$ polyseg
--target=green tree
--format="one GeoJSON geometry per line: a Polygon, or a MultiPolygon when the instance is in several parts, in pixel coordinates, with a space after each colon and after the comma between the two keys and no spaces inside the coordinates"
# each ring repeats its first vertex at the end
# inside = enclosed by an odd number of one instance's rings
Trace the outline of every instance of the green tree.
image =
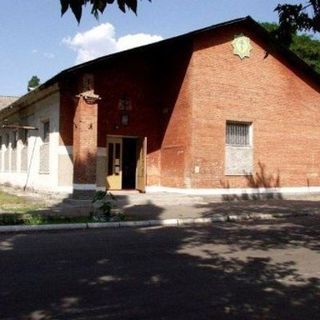
{"type": "Polygon", "coordinates": [[[38,86],[39,86],[40,82],[40,79],[35,75],[29,80],[28,84],[28,88],[27,86],[28,91],[30,91],[38,86]]]}
{"type": "Polygon", "coordinates": [[[300,4],[293,5],[287,4],[278,5],[274,10],[277,11],[279,18],[279,27],[274,33],[283,43],[289,46],[293,40],[294,35],[299,31],[307,31],[320,32],[320,0],[301,0],[300,4]]]}
{"type": "MultiPolygon", "coordinates": [[[[279,17],[279,26],[275,33],[276,37],[284,43],[289,46],[293,39],[292,38],[297,31],[307,31],[320,32],[320,0],[301,0],[299,4],[291,5],[293,4],[279,4],[275,9],[279,17]]],[[[137,11],[138,0],[60,0],[61,4],[61,11],[62,15],[70,8],[79,23],[81,19],[83,5],[84,6],[88,4],[91,6],[91,13],[97,17],[100,13],[102,14],[108,5],[112,5],[116,2],[121,11],[126,12],[126,9],[130,9],[136,13],[137,11]]]]}
{"type": "MultiPolygon", "coordinates": [[[[112,4],[117,3],[120,10],[125,13],[127,9],[132,10],[135,14],[137,11],[137,0],[60,0],[61,6],[61,12],[62,16],[70,7],[78,22],[80,22],[82,14],[82,9],[84,5],[90,4],[91,8],[91,13],[96,17],[98,17],[99,13],[103,13],[107,6],[112,4]]],[[[147,0],[150,1],[152,0],[147,0]]]]}
{"type": "MultiPolygon", "coordinates": [[[[308,64],[313,67],[316,71],[320,73],[320,42],[312,37],[312,35],[294,33],[292,36],[292,40],[290,44],[289,48],[308,64]]],[[[279,26],[275,23],[262,23],[263,27],[272,34],[278,30],[279,26]]]]}

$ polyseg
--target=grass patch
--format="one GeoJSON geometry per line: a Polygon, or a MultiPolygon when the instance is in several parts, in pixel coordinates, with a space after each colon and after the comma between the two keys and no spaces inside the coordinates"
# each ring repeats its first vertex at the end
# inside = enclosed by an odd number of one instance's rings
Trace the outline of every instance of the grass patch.
{"type": "Polygon", "coordinates": [[[33,225],[54,224],[77,223],[88,223],[93,221],[90,217],[74,217],[52,216],[44,216],[37,214],[0,214],[0,226],[9,225],[33,225]]]}
{"type": "Polygon", "coordinates": [[[111,219],[118,218],[114,221],[121,221],[126,219],[122,213],[112,214],[110,206],[108,219],[101,221],[97,221],[94,215],[78,217],[70,217],[55,215],[46,215],[40,214],[40,209],[44,209],[46,207],[44,204],[31,199],[14,195],[1,191],[0,192],[0,226],[15,225],[32,225],[55,224],[82,223],[113,221],[114,220],[111,219]]]}
{"type": "Polygon", "coordinates": [[[7,193],[6,192],[0,191],[0,212],[25,213],[38,210],[44,207],[43,203],[39,203],[23,197],[21,197],[7,193]]]}

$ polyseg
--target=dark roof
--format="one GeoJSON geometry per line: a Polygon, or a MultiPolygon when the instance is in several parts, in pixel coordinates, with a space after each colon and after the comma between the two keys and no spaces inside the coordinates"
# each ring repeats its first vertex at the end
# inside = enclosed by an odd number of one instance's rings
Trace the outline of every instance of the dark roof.
{"type": "Polygon", "coordinates": [[[115,59],[121,59],[137,53],[147,52],[149,50],[156,50],[171,44],[173,44],[181,40],[191,40],[196,36],[203,33],[223,28],[227,26],[236,25],[240,25],[249,27],[256,34],[262,39],[264,39],[270,46],[270,50],[275,50],[284,56],[288,62],[309,76],[314,81],[318,84],[320,84],[320,75],[310,66],[290,50],[272,37],[268,31],[257,22],[249,16],[247,16],[217,24],[181,35],[143,46],[138,47],[124,51],[111,54],[71,67],[62,71],[33,90],[20,98],[13,106],[17,105],[24,100],[24,98],[41,90],[57,82],[64,77],[70,74],[76,73],[78,71],[84,71],[88,68],[98,65],[102,63],[115,61],[115,59]]]}

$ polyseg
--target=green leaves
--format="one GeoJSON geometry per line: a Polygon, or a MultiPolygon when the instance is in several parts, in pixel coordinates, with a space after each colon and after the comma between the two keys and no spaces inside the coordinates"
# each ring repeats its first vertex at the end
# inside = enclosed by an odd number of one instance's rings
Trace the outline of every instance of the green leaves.
{"type": "Polygon", "coordinates": [[[118,0],[118,5],[120,10],[125,13],[126,11],[126,6],[128,6],[136,15],[137,9],[137,0],[118,0]]]}
{"type": "MultiPolygon", "coordinates": [[[[276,37],[284,44],[288,46],[292,43],[293,35],[298,31],[309,31],[320,32],[320,0],[301,0],[301,2],[297,4],[279,4],[275,9],[279,17],[279,27],[275,33],[276,37]]],[[[138,0],[60,0],[61,6],[61,14],[64,15],[70,8],[73,13],[77,21],[80,22],[82,14],[82,7],[88,4],[91,6],[91,12],[96,18],[105,11],[108,5],[117,4],[120,10],[125,13],[127,9],[131,10],[136,14],[137,12],[138,0]]]]}
{"type": "Polygon", "coordinates": [[[69,0],[60,0],[61,6],[61,15],[62,15],[68,10],[69,6],[69,0]]]}
{"type": "MultiPolygon", "coordinates": [[[[313,38],[309,35],[305,34],[298,34],[296,33],[292,35],[292,41],[289,48],[303,60],[312,67],[320,74],[320,41],[313,38]]],[[[277,32],[279,25],[274,23],[262,23],[262,26],[273,35],[277,32]]]]}
{"type": "MultiPolygon", "coordinates": [[[[101,15],[105,10],[108,4],[110,5],[116,2],[120,10],[125,13],[128,9],[132,10],[136,15],[137,11],[137,0],[60,0],[61,6],[61,15],[63,15],[67,12],[70,7],[77,21],[80,23],[81,18],[82,14],[82,7],[87,4],[91,4],[91,12],[97,19],[100,13],[101,15]]],[[[152,0],[147,0],[150,1],[152,0]]]]}
{"type": "Polygon", "coordinates": [[[27,88],[28,90],[29,91],[35,88],[40,85],[40,79],[35,75],[33,76],[31,76],[33,77],[29,80],[27,88]]]}
{"type": "Polygon", "coordinates": [[[70,7],[78,22],[80,22],[80,21],[82,14],[82,6],[85,5],[88,0],[60,0],[61,6],[61,15],[63,15],[69,8],[70,7]]]}
{"type": "Polygon", "coordinates": [[[294,5],[287,4],[279,5],[274,10],[278,12],[279,18],[279,27],[276,33],[277,37],[286,45],[289,46],[292,42],[294,34],[298,31],[307,31],[320,32],[320,0],[309,0],[302,3],[294,5]]]}

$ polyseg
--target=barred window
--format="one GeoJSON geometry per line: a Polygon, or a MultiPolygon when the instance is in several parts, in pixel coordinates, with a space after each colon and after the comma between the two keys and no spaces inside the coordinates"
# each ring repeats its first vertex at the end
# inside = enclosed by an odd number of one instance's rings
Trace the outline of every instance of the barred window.
{"type": "Polygon", "coordinates": [[[236,146],[250,146],[250,128],[251,124],[247,123],[227,122],[226,129],[226,143],[227,145],[236,146]]]}

